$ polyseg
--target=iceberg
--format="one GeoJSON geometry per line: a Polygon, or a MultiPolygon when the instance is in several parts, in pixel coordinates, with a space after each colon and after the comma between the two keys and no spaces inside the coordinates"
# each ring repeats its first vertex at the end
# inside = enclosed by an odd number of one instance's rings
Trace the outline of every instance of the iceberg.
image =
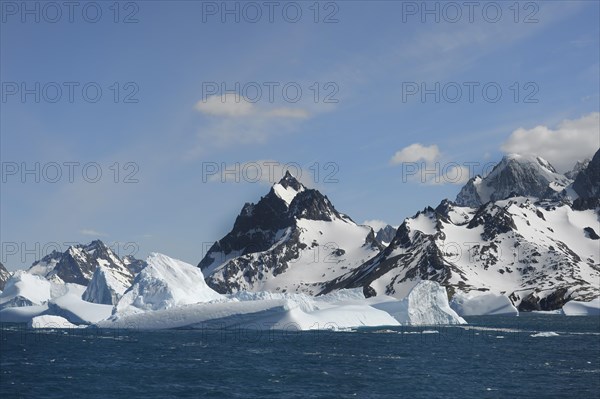
{"type": "Polygon", "coordinates": [[[130,273],[125,269],[128,274],[116,269],[100,265],[96,269],[91,280],[82,296],[83,300],[94,303],[112,305],[116,304],[130,285],[132,277],[130,273]]]}
{"type": "MultiPolygon", "coordinates": [[[[467,323],[449,307],[445,289],[432,281],[421,281],[404,300],[384,296],[365,299],[363,294],[357,290],[346,290],[318,297],[312,297],[304,294],[260,292],[241,292],[212,301],[176,306],[166,306],[154,311],[150,308],[143,312],[119,312],[119,307],[111,319],[98,322],[96,326],[104,328],[159,329],[212,327],[217,328],[228,328],[235,327],[251,329],[299,330],[344,330],[365,327],[398,326],[403,324],[414,325],[463,324],[467,323]]],[[[123,298],[127,299],[127,292],[123,298]]]]}
{"type": "Polygon", "coordinates": [[[466,321],[461,317],[449,306],[447,296],[446,289],[434,281],[422,280],[411,290],[406,298],[399,300],[392,297],[378,297],[370,298],[375,308],[383,310],[389,313],[402,325],[435,325],[466,324],[466,321]]]}
{"type": "Polygon", "coordinates": [[[14,273],[6,283],[5,288],[0,297],[0,308],[41,305],[51,299],[52,288],[51,283],[44,278],[20,270],[14,273]]]}
{"type": "Polygon", "coordinates": [[[499,315],[511,315],[518,316],[519,312],[515,306],[512,303],[509,298],[501,294],[487,293],[471,295],[458,292],[454,296],[449,306],[461,316],[499,315]]]}
{"type": "Polygon", "coordinates": [[[588,302],[574,301],[570,301],[565,304],[562,309],[563,313],[568,316],[596,316],[600,315],[600,296],[588,302]]]}
{"type": "Polygon", "coordinates": [[[86,302],[79,296],[70,293],[53,299],[48,302],[48,309],[46,314],[60,316],[75,324],[91,324],[106,319],[112,315],[113,305],[108,305],[86,302]]]}
{"type": "Polygon", "coordinates": [[[64,329],[81,328],[76,325],[71,323],[66,319],[62,317],[58,316],[50,315],[41,315],[33,318],[28,324],[28,328],[39,329],[64,329]]]}
{"type": "Polygon", "coordinates": [[[291,330],[295,331],[306,330],[345,330],[350,328],[384,326],[396,326],[400,324],[389,314],[365,304],[361,305],[350,305],[330,306],[308,310],[303,303],[288,299],[259,299],[245,301],[233,300],[221,302],[200,303],[150,312],[130,314],[97,323],[98,328],[127,328],[132,329],[151,330],[181,328],[240,328],[258,330],[291,330]]]}
{"type": "Polygon", "coordinates": [[[48,305],[37,305],[33,306],[13,307],[7,307],[0,310],[0,323],[27,323],[31,321],[34,317],[44,314],[48,311],[48,305]]]}
{"type": "Polygon", "coordinates": [[[123,295],[116,305],[114,313],[118,315],[168,309],[184,305],[214,301],[227,300],[208,286],[200,269],[184,262],[174,259],[162,254],[152,253],[147,260],[148,265],[140,271],[133,281],[132,285],[123,295]]]}

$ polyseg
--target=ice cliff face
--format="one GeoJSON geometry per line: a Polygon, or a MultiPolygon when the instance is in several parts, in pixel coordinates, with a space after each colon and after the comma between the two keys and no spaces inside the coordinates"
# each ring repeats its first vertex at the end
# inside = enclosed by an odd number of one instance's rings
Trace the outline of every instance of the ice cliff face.
{"type": "Polygon", "coordinates": [[[100,265],[96,269],[91,280],[82,296],[83,300],[94,303],[112,305],[116,304],[123,294],[131,284],[133,280],[133,275],[128,268],[123,265],[114,264],[104,266],[100,265]]]}

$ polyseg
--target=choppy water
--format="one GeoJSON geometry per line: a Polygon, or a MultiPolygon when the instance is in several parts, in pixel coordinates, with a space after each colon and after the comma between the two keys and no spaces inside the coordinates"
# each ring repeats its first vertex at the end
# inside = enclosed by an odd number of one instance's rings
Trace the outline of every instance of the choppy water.
{"type": "Polygon", "coordinates": [[[470,398],[547,397],[598,398],[600,390],[600,317],[567,317],[555,315],[524,314],[519,317],[468,317],[469,326],[413,328],[371,329],[348,332],[308,332],[176,330],[155,332],[70,330],[30,331],[19,325],[3,325],[0,331],[0,398],[121,398],[222,397],[245,398],[428,398],[451,397],[470,398]]]}

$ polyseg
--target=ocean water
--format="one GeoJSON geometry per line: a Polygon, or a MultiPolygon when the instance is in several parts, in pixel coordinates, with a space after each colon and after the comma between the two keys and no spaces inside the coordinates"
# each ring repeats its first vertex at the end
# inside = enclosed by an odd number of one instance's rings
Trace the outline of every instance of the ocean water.
{"type": "Polygon", "coordinates": [[[518,317],[470,317],[468,326],[372,329],[343,332],[254,331],[242,330],[215,331],[207,329],[146,332],[136,331],[70,330],[31,331],[19,325],[3,325],[0,331],[0,398],[221,398],[442,398],[598,398],[600,394],[600,318],[536,314],[523,314],[518,317]]]}

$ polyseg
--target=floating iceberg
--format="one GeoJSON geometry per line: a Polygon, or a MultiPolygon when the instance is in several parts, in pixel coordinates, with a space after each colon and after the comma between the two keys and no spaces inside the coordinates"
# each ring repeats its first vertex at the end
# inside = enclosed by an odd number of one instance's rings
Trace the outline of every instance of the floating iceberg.
{"type": "Polygon", "coordinates": [[[133,277],[127,269],[120,270],[100,265],[96,269],[91,280],[83,294],[82,298],[86,301],[94,303],[112,305],[116,304],[130,285],[133,277]]]}
{"type": "Polygon", "coordinates": [[[400,300],[390,297],[383,297],[381,301],[377,297],[371,298],[374,307],[385,311],[392,315],[401,325],[423,325],[458,324],[466,324],[466,321],[455,312],[448,304],[446,289],[434,281],[423,280],[418,283],[410,292],[406,298],[400,300]]]}
{"type": "Polygon", "coordinates": [[[48,304],[48,310],[45,314],[60,316],[73,323],[80,324],[91,324],[107,318],[111,316],[113,307],[112,305],[107,305],[92,303],[85,301],[79,296],[70,293],[51,300],[48,304]]]}
{"type": "Polygon", "coordinates": [[[208,286],[200,269],[181,261],[174,259],[162,254],[154,253],[147,258],[147,265],[135,278],[132,285],[123,295],[115,307],[115,314],[120,315],[173,308],[185,305],[226,299],[208,286]]]}
{"type": "Polygon", "coordinates": [[[570,301],[565,304],[562,309],[563,313],[568,316],[596,316],[600,315],[600,297],[598,297],[589,302],[574,301],[570,301]]]}
{"type": "Polygon", "coordinates": [[[511,315],[518,316],[519,313],[516,307],[515,308],[509,298],[501,294],[487,293],[471,295],[460,293],[456,293],[452,299],[450,306],[458,314],[461,316],[499,315],[511,315]]]}
{"type": "Polygon", "coordinates": [[[41,329],[65,329],[80,328],[76,325],[71,323],[66,319],[62,317],[58,316],[50,315],[42,315],[33,318],[28,324],[28,328],[41,329]]]}
{"type": "MultiPolygon", "coordinates": [[[[119,306],[111,319],[98,322],[98,327],[111,328],[155,329],[188,328],[202,328],[206,327],[223,328],[235,327],[253,329],[300,330],[344,330],[363,327],[396,326],[403,324],[418,325],[461,324],[466,323],[448,305],[445,289],[434,282],[424,281],[418,284],[403,301],[390,297],[378,297],[366,299],[358,290],[342,291],[319,297],[312,297],[302,294],[260,292],[256,293],[242,292],[226,297],[220,297],[219,301],[191,304],[184,306],[167,306],[155,311],[119,312],[119,306]]],[[[122,299],[128,298],[126,293],[122,299]]]]}
{"type": "Polygon", "coordinates": [[[44,278],[30,274],[24,271],[16,271],[6,283],[4,291],[0,296],[0,308],[41,305],[51,299],[52,288],[51,283],[44,278]]]}

